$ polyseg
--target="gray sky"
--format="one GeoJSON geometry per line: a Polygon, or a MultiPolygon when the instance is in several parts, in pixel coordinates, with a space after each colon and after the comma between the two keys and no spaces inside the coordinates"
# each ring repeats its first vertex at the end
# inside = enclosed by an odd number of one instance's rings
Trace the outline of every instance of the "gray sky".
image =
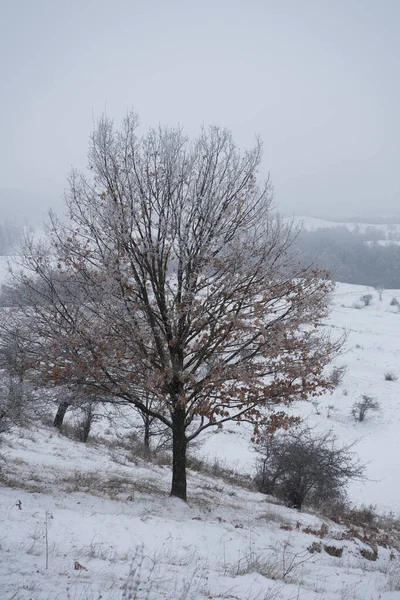
{"type": "MultiPolygon", "coordinates": [[[[399,211],[400,80],[399,75],[400,41],[400,0],[113,0],[0,0],[1,141],[0,148],[0,189],[23,191],[44,207],[59,202],[71,166],[85,168],[89,133],[92,128],[92,115],[98,117],[104,110],[118,121],[130,106],[139,113],[142,125],[181,124],[189,134],[195,135],[202,123],[229,126],[241,147],[252,144],[255,132],[261,134],[265,150],[262,173],[271,172],[278,207],[289,212],[327,215],[399,211]]],[[[3,191],[0,195],[1,209],[7,213],[6,199],[13,194],[3,191]]]]}

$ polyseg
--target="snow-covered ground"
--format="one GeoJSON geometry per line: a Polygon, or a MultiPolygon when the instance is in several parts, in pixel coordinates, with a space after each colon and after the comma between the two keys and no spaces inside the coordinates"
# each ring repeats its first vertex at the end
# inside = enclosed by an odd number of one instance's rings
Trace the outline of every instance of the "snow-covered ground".
{"type": "Polygon", "coordinates": [[[6,470],[10,486],[0,488],[1,525],[0,568],[0,598],[7,600],[100,600],[217,599],[262,600],[273,599],[336,600],[343,599],[394,600],[399,597],[400,574],[398,551],[362,541],[350,529],[314,515],[295,511],[273,503],[267,497],[194,472],[189,472],[189,504],[168,496],[171,469],[144,463],[125,450],[93,444],[85,446],[62,437],[48,428],[21,432],[13,439],[8,451],[6,470]]]}
{"type": "Polygon", "coordinates": [[[385,223],[377,224],[358,222],[343,222],[331,221],[309,216],[294,216],[294,221],[302,225],[303,228],[308,231],[314,231],[318,229],[334,228],[338,227],[345,228],[352,232],[356,232],[362,234],[368,233],[368,231],[374,230],[382,232],[382,239],[390,239],[391,236],[396,236],[400,235],[400,223],[393,223],[389,224],[385,223]]]}
{"type": "MultiPolygon", "coordinates": [[[[344,444],[358,440],[355,448],[366,464],[368,480],[362,483],[356,481],[348,488],[353,502],[376,504],[380,510],[400,513],[400,312],[397,306],[390,304],[393,298],[400,300],[400,290],[384,290],[380,301],[378,292],[368,287],[346,284],[338,284],[332,302],[332,313],[326,324],[336,335],[348,334],[342,355],[334,362],[338,366],[346,365],[347,371],[342,382],[332,393],[317,399],[316,404],[299,402],[292,406],[292,412],[301,416],[311,426],[321,430],[331,429],[344,444]],[[374,397],[381,405],[380,411],[369,413],[363,423],[355,421],[351,413],[352,406],[363,394],[374,397]],[[359,297],[370,294],[372,298],[370,306],[359,308],[362,304],[359,297]],[[392,371],[399,381],[386,381],[383,375],[392,371]]],[[[224,455],[231,465],[250,471],[254,464],[254,454],[247,442],[249,432],[243,434],[242,427],[231,426],[211,436],[202,448],[202,452],[212,460],[216,456],[224,455]]]]}
{"type": "MultiPolygon", "coordinates": [[[[322,517],[285,508],[262,495],[190,470],[187,504],[168,496],[171,474],[169,466],[146,463],[124,447],[94,441],[86,445],[67,439],[50,428],[38,425],[15,433],[7,442],[3,470],[9,484],[0,486],[0,598],[7,600],[109,600],[207,599],[270,600],[391,600],[400,599],[400,562],[397,550],[379,546],[377,558],[373,541],[368,546],[351,531],[322,517]],[[338,548],[339,556],[332,556],[331,546],[338,548]]],[[[380,510],[400,514],[400,381],[385,381],[384,374],[389,371],[400,377],[400,313],[391,301],[400,291],[383,291],[381,301],[376,291],[359,286],[339,284],[332,301],[332,315],[324,325],[336,335],[348,334],[343,355],[335,363],[348,366],[342,382],[332,394],[318,399],[318,404],[299,402],[291,409],[320,430],[332,429],[343,443],[359,440],[355,448],[367,466],[368,481],[350,485],[350,499],[359,504],[376,504],[380,510]],[[371,413],[362,424],[351,416],[351,406],[363,393],[374,397],[381,403],[380,413],[371,413]],[[364,294],[372,294],[371,306],[359,307],[364,294]]],[[[251,473],[254,467],[254,453],[249,442],[250,432],[244,427],[233,426],[209,435],[195,453],[251,473]]]]}

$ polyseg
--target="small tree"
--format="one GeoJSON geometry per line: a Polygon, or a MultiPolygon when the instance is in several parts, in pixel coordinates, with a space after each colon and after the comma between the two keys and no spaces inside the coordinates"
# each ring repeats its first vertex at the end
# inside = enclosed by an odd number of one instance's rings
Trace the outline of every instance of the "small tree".
{"type": "Polygon", "coordinates": [[[372,397],[367,395],[362,395],[360,400],[354,403],[352,409],[352,415],[360,422],[364,421],[365,417],[366,417],[367,413],[380,410],[380,406],[379,402],[372,397]]]}
{"type": "Polygon", "coordinates": [[[17,425],[26,425],[32,404],[32,396],[30,388],[25,379],[26,367],[27,369],[25,349],[21,340],[26,340],[25,336],[26,332],[23,327],[12,327],[11,322],[6,314],[7,321],[9,325],[9,329],[0,336],[0,435],[5,433],[17,425]]]}
{"type": "Polygon", "coordinates": [[[379,284],[375,286],[375,292],[376,290],[379,296],[379,300],[382,301],[383,291],[384,293],[384,287],[380,284],[379,284]]]}
{"type": "Polygon", "coordinates": [[[144,415],[171,429],[173,461],[171,494],[186,500],[186,457],[188,444],[210,427],[220,427],[229,420],[251,422],[257,432],[260,424],[276,429],[290,421],[281,408],[299,397],[309,398],[331,387],[331,381],[322,372],[342,343],[330,340],[317,326],[328,313],[328,299],[333,287],[327,273],[298,265],[291,250],[294,233],[273,211],[270,182],[257,185],[257,171],[261,156],[261,142],[241,156],[228,131],[215,127],[202,131],[199,138],[190,143],[180,130],[158,129],[140,138],[137,133],[137,116],[129,114],[118,132],[108,118],[101,118],[90,141],[88,177],[73,171],[66,199],[70,221],[63,223],[52,217],[50,249],[27,242],[23,258],[24,271],[14,276],[25,289],[27,301],[19,307],[21,317],[29,323],[36,360],[29,363],[33,375],[45,385],[74,384],[132,404],[144,415]],[[148,392],[152,403],[144,401],[148,392]]]}
{"type": "Polygon", "coordinates": [[[283,500],[287,506],[300,509],[305,502],[315,506],[327,501],[331,502],[342,497],[344,488],[348,481],[362,476],[364,469],[359,463],[352,450],[353,444],[337,447],[337,438],[330,432],[318,434],[307,428],[297,431],[292,431],[272,437],[268,436],[256,449],[260,456],[258,460],[255,481],[260,492],[275,495],[283,500]]]}

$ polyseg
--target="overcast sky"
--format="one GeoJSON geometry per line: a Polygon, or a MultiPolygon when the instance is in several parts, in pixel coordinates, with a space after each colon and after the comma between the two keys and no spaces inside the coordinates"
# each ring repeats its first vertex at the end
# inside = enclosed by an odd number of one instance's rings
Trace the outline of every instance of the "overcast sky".
{"type": "MultiPolygon", "coordinates": [[[[0,114],[0,188],[23,191],[46,207],[60,201],[70,167],[86,168],[86,155],[93,118],[105,111],[118,121],[130,106],[138,112],[144,129],[156,124],[182,125],[191,136],[197,133],[202,123],[229,126],[241,147],[251,145],[257,132],[263,138],[265,150],[261,176],[271,171],[278,208],[299,214],[330,215],[400,211],[399,155],[400,145],[400,0],[391,0],[69,0],[0,0],[1,11],[0,30],[1,107],[0,114]]],[[[0,196],[4,212],[7,195],[3,192],[0,196]]]]}

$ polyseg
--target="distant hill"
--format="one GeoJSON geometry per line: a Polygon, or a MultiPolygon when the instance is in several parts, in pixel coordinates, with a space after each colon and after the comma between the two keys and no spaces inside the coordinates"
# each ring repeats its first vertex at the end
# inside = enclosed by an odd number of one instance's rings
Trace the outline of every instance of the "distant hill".
{"type": "Polygon", "coordinates": [[[387,240],[400,238],[400,218],[394,222],[374,223],[363,221],[337,221],[322,219],[316,217],[306,216],[297,216],[293,219],[301,225],[304,230],[309,231],[316,231],[320,229],[346,228],[349,232],[365,235],[371,234],[371,241],[377,241],[378,239],[387,240]],[[378,231],[383,237],[378,236],[378,231]]]}
{"type": "Polygon", "coordinates": [[[310,217],[294,217],[295,222],[301,226],[301,230],[295,241],[294,247],[300,264],[316,264],[329,270],[334,280],[340,282],[384,288],[400,289],[400,223],[380,224],[373,224],[362,222],[336,222],[310,217]]]}

